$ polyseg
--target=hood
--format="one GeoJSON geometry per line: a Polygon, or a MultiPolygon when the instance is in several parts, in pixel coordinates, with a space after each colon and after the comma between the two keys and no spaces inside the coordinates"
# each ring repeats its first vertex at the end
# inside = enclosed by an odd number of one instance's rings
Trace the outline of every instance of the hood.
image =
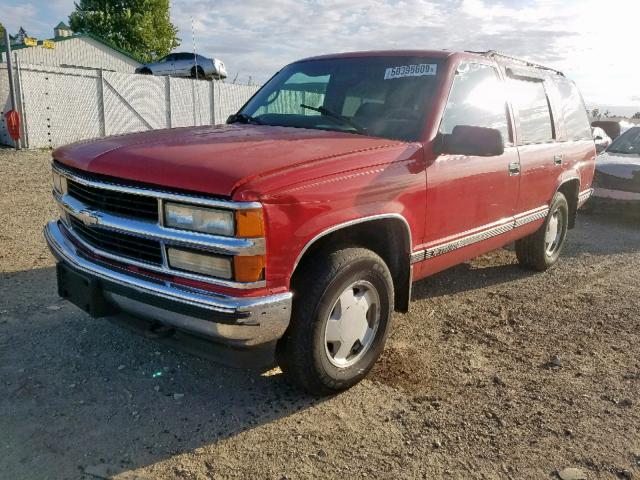
{"type": "Polygon", "coordinates": [[[229,125],[168,129],[116,136],[73,144],[59,148],[53,152],[53,157],[64,165],[97,174],[101,174],[159,186],[230,197],[239,186],[261,176],[351,153],[397,145],[402,142],[339,132],[268,126],[234,124],[229,125]]]}
{"type": "Polygon", "coordinates": [[[597,157],[596,166],[596,170],[605,174],[627,179],[632,179],[636,176],[640,176],[640,155],[634,154],[618,154],[610,153],[605,151],[597,157]]]}

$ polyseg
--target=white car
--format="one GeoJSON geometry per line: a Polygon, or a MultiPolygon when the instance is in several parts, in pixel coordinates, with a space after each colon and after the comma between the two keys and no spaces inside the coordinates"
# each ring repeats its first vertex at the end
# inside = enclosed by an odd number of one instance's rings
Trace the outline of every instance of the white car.
{"type": "Polygon", "coordinates": [[[227,78],[227,72],[224,63],[220,60],[215,58],[211,59],[201,55],[185,52],[180,53],[172,53],[155,62],[146,64],[137,68],[135,72],[140,74],[169,76],[198,78],[207,79],[212,78],[218,80],[227,78]]]}
{"type": "Polygon", "coordinates": [[[593,136],[596,146],[597,153],[601,153],[603,151],[612,143],[612,139],[608,135],[602,128],[598,127],[592,127],[592,132],[593,136]]]}

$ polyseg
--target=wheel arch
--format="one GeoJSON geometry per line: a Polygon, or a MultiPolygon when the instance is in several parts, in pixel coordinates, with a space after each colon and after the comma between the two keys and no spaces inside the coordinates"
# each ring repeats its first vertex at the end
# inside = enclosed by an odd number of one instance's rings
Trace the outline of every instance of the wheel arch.
{"type": "Polygon", "coordinates": [[[297,258],[292,271],[291,278],[292,287],[296,280],[296,276],[304,267],[305,262],[317,253],[346,246],[359,246],[370,249],[376,253],[384,260],[392,274],[394,285],[395,299],[394,303],[396,311],[408,312],[411,293],[412,271],[410,263],[410,254],[412,250],[412,243],[411,230],[406,218],[399,214],[381,214],[353,220],[333,226],[319,233],[306,243],[297,258]]]}
{"type": "Polygon", "coordinates": [[[578,207],[580,188],[580,177],[576,176],[572,176],[561,181],[555,193],[563,193],[568,203],[569,210],[568,229],[574,229],[575,225],[578,207]]]}

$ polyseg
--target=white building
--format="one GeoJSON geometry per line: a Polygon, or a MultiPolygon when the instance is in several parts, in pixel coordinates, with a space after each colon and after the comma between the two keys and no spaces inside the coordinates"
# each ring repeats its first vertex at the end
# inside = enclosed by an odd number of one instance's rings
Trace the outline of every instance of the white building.
{"type": "MultiPolygon", "coordinates": [[[[61,21],[54,29],[54,38],[47,40],[39,40],[36,46],[18,45],[12,46],[12,51],[17,58],[21,65],[34,65],[99,69],[127,73],[134,73],[135,68],[141,65],[139,61],[129,54],[111,45],[106,41],[96,36],[89,34],[73,34],[69,28],[61,21]]],[[[0,62],[6,62],[6,51],[5,47],[0,47],[1,56],[0,62]]]]}

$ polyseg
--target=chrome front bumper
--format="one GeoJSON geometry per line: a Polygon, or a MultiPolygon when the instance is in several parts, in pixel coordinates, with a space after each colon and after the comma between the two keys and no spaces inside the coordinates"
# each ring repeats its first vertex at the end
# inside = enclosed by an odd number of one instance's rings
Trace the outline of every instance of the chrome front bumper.
{"type": "Polygon", "coordinates": [[[57,221],[52,221],[44,228],[44,236],[53,254],[59,262],[76,272],[98,281],[105,299],[126,313],[152,320],[234,347],[251,347],[273,342],[282,336],[290,321],[292,296],[291,292],[263,297],[233,297],[181,286],[172,283],[139,276],[95,262],[80,254],[76,246],[66,237],[57,221]]]}

